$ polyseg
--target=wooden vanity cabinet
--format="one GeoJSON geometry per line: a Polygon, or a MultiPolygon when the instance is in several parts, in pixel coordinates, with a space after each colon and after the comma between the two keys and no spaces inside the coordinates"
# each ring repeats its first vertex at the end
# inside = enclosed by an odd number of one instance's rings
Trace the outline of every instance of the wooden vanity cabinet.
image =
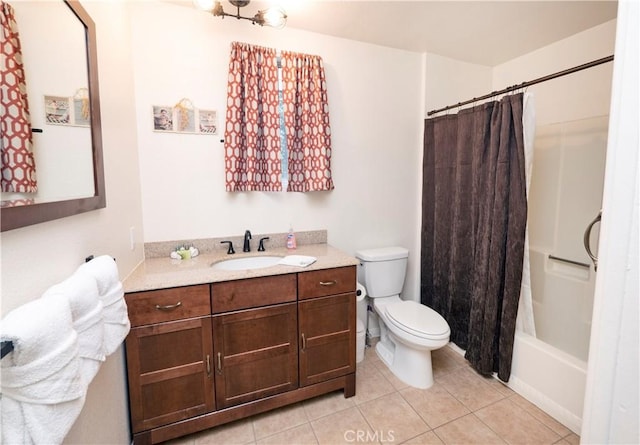
{"type": "Polygon", "coordinates": [[[211,367],[212,345],[209,294],[209,286],[205,285],[126,294],[126,299],[132,328],[125,341],[132,429],[135,433],[188,418],[214,410],[214,381],[211,367]]]}
{"type": "Polygon", "coordinates": [[[155,444],[342,389],[346,398],[355,395],[356,267],[344,267],[254,278],[164,290],[131,293],[126,295],[132,329],[126,340],[126,347],[133,439],[134,445],[155,444]]]}

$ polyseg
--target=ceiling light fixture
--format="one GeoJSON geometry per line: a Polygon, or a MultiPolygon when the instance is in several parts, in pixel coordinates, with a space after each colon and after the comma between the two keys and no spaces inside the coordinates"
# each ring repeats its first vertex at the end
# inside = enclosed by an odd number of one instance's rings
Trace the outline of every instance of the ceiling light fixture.
{"type": "Polygon", "coordinates": [[[279,7],[271,7],[264,10],[260,10],[252,17],[245,17],[240,14],[240,8],[247,6],[251,0],[229,0],[230,3],[237,8],[237,12],[233,14],[225,12],[223,7],[220,1],[204,0],[194,0],[194,4],[200,9],[211,12],[215,17],[231,17],[250,21],[261,26],[268,26],[276,28],[282,28],[286,25],[287,16],[284,10],[279,7]]]}

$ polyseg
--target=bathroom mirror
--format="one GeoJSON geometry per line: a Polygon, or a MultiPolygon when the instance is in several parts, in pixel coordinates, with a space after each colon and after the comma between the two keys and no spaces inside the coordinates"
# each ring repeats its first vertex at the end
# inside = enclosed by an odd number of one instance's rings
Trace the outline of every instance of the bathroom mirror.
{"type": "Polygon", "coordinates": [[[14,8],[21,41],[43,42],[38,51],[23,55],[33,134],[33,150],[36,155],[36,177],[38,181],[38,192],[32,197],[27,194],[2,194],[3,206],[0,212],[1,230],[5,231],[95,210],[106,207],[102,146],[99,91],[98,84],[96,35],[94,22],[77,0],[62,0],[53,2],[16,2],[14,8]],[[51,105],[57,98],[68,99],[68,108],[85,107],[82,112],[85,118],[80,117],[72,122],[64,119],[60,122],[51,119],[51,105]],[[42,15],[44,8],[56,8],[46,11],[45,19],[49,22],[44,26],[34,26],[34,20],[23,13],[19,16],[17,9],[29,4],[39,6],[38,13],[42,15]],[[32,78],[47,76],[41,83],[47,85],[33,94],[29,90],[30,66],[35,67],[32,78]],[[44,44],[54,38],[67,39],[57,42],[54,49],[45,48],[44,44]],[[73,83],[61,87],[62,82],[55,79],[74,79],[73,83]],[[28,35],[22,30],[21,21],[27,31],[39,35],[28,35]],[[57,190],[51,193],[50,183],[57,190]],[[44,154],[35,153],[39,147],[44,154]],[[45,120],[42,126],[36,119],[45,120]]]}

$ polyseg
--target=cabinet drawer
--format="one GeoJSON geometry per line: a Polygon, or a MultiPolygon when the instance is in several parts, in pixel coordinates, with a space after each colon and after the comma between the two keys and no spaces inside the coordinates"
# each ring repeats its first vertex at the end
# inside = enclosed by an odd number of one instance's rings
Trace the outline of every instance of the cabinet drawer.
{"type": "Polygon", "coordinates": [[[349,266],[338,268],[328,269],[299,273],[298,276],[298,299],[305,299],[344,293],[354,292],[356,288],[356,266],[349,266]]]}
{"type": "Polygon", "coordinates": [[[296,274],[272,276],[225,282],[211,284],[211,291],[212,311],[214,314],[236,310],[252,308],[281,303],[296,301],[296,274]]]}
{"type": "Polygon", "coordinates": [[[133,293],[125,295],[131,327],[201,316],[210,315],[210,297],[208,285],[191,286],[133,293]]]}

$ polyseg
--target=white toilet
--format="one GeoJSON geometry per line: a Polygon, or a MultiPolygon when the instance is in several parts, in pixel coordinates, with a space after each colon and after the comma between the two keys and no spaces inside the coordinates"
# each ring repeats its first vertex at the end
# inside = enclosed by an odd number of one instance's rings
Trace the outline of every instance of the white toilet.
{"type": "Polygon", "coordinates": [[[443,317],[432,309],[414,301],[404,301],[400,299],[405,277],[408,255],[408,250],[399,246],[356,251],[356,257],[361,261],[358,270],[358,281],[366,288],[367,296],[373,299],[373,307],[379,318],[380,324],[380,340],[376,346],[376,352],[381,359],[398,378],[409,385],[418,388],[428,388],[433,385],[433,375],[431,357],[431,351],[443,347],[449,342],[450,330],[449,325],[443,317]]]}

